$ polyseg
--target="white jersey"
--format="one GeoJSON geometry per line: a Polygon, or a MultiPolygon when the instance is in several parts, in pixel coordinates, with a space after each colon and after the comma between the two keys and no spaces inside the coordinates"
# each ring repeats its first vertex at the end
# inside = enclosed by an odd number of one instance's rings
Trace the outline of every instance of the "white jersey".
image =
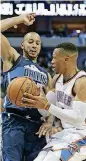
{"type": "MultiPolygon", "coordinates": [[[[75,76],[71,78],[68,82],[64,83],[63,82],[63,75],[60,75],[56,83],[56,104],[59,108],[68,109],[72,109],[72,103],[75,99],[75,97],[73,93],[73,88],[76,80],[81,77],[84,76],[86,76],[86,72],[82,71],[79,71],[75,76]]],[[[63,128],[75,127],[79,125],[73,125],[69,124],[66,122],[64,121],[66,120],[61,119],[62,124],[63,128]]],[[[85,125],[86,126],[84,121],[84,124],[81,126],[85,125]]],[[[80,125],[79,126],[80,128],[80,125]]]]}
{"type": "Polygon", "coordinates": [[[48,92],[47,97],[48,101],[51,105],[50,104],[49,112],[57,117],[61,120],[63,128],[64,128],[62,131],[52,135],[48,140],[47,138],[48,143],[39,154],[37,158],[33,161],[61,161],[59,160],[66,161],[81,161],[85,159],[86,159],[86,126],[85,122],[86,114],[86,103],[80,102],[82,101],[77,101],[75,100],[76,96],[74,96],[73,91],[73,87],[75,83],[76,80],[81,77],[86,76],[86,74],[84,71],[80,71],[69,81],[65,83],[63,83],[63,75],[60,75],[56,83],[56,93],[52,92],[48,92]]]}
{"type": "Polygon", "coordinates": [[[0,161],[1,159],[1,147],[2,137],[1,136],[2,132],[1,121],[2,123],[1,114],[0,112],[0,161]]]}

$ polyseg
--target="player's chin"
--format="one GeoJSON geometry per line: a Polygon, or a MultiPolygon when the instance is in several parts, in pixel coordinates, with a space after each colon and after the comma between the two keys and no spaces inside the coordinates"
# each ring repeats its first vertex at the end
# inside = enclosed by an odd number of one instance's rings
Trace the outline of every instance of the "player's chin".
{"type": "Polygon", "coordinates": [[[33,53],[35,54],[29,54],[29,56],[33,61],[36,57],[37,59],[37,54],[33,53]]]}
{"type": "Polygon", "coordinates": [[[52,67],[52,69],[56,74],[56,70],[55,67],[52,67]]]}

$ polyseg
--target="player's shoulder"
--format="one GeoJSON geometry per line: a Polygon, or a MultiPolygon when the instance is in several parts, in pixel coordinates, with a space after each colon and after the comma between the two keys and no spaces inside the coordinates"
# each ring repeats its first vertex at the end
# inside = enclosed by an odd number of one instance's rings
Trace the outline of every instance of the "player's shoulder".
{"type": "Polygon", "coordinates": [[[76,75],[76,77],[77,79],[82,77],[86,76],[86,72],[83,70],[79,70],[76,75]]]}
{"type": "Polygon", "coordinates": [[[75,84],[81,83],[82,82],[86,80],[86,72],[82,70],[80,72],[79,70],[76,76],[76,79],[75,84]]]}
{"type": "Polygon", "coordinates": [[[75,85],[79,85],[78,86],[82,85],[86,85],[86,75],[83,75],[77,79],[75,83],[75,85]]]}
{"type": "Polygon", "coordinates": [[[81,92],[82,90],[86,89],[86,72],[84,71],[80,71],[74,85],[74,91],[76,92],[77,91],[81,92]]]}

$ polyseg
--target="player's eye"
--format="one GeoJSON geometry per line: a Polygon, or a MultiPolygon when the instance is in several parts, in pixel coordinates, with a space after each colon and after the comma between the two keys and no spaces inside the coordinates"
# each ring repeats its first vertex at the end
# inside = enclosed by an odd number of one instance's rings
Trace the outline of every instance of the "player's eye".
{"type": "Polygon", "coordinates": [[[33,40],[31,40],[27,42],[30,44],[33,43],[33,40]]]}
{"type": "Polygon", "coordinates": [[[37,45],[40,45],[40,42],[36,42],[37,45]]]}

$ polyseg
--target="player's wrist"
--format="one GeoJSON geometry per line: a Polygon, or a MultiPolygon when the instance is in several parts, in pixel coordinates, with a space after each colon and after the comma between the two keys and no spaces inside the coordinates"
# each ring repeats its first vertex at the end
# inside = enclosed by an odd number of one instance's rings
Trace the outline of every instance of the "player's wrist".
{"type": "Polygon", "coordinates": [[[16,18],[18,18],[19,24],[24,23],[24,16],[22,15],[20,15],[16,18]]]}
{"type": "Polygon", "coordinates": [[[45,110],[49,110],[50,106],[51,105],[47,102],[44,108],[45,110]]]}
{"type": "Polygon", "coordinates": [[[52,126],[53,124],[55,116],[54,118],[54,116],[50,114],[50,117],[49,115],[46,122],[51,124],[52,126]]]}

